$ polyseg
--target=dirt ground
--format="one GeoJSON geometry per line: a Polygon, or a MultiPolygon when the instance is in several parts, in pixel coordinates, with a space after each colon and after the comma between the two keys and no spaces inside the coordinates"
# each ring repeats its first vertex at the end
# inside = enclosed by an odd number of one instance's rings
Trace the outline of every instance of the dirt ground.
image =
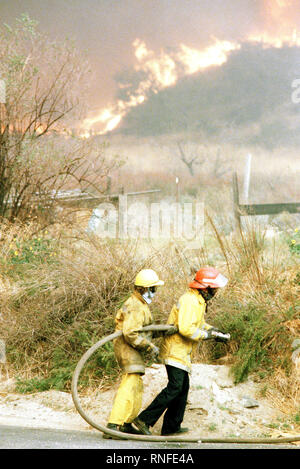
{"type": "MultiPolygon", "coordinates": [[[[234,385],[229,372],[229,367],[225,365],[214,365],[194,364],[190,380],[190,391],[183,426],[189,427],[191,436],[197,435],[204,437],[242,437],[285,436],[298,433],[291,425],[286,431],[286,424],[287,416],[277,409],[265,398],[261,397],[261,385],[250,380],[238,385],[234,385]]],[[[0,381],[0,425],[26,426],[37,428],[51,428],[73,430],[97,431],[86,422],[76,411],[71,394],[53,390],[27,395],[16,394],[14,388],[14,381],[2,373],[0,381]]],[[[106,391],[98,391],[87,397],[81,397],[81,406],[93,421],[101,425],[105,425],[109,414],[117,387],[117,383],[114,387],[106,391]]],[[[163,365],[153,365],[145,371],[143,409],[167,383],[166,371],[163,365]]],[[[153,434],[159,435],[162,422],[162,417],[152,429],[153,434]]]]}

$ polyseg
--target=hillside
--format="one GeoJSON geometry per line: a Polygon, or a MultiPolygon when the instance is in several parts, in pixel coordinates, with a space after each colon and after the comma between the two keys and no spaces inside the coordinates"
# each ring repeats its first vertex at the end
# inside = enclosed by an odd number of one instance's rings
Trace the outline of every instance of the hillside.
{"type": "Polygon", "coordinates": [[[200,133],[205,139],[248,144],[257,143],[270,148],[283,145],[298,145],[300,141],[300,106],[292,101],[292,83],[300,74],[300,47],[264,48],[260,45],[251,45],[244,43],[240,50],[232,52],[225,64],[181,79],[173,86],[156,93],[151,94],[145,103],[131,109],[115,133],[144,136],[155,136],[188,131],[200,133]]]}

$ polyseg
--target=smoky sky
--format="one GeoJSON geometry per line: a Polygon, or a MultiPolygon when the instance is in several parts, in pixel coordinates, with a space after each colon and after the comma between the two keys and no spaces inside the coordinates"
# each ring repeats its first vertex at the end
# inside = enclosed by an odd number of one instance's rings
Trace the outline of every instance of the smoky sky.
{"type": "Polygon", "coordinates": [[[161,49],[176,48],[181,43],[194,48],[200,48],[209,45],[213,37],[223,40],[243,40],[247,34],[254,33],[262,29],[265,22],[264,0],[68,0],[0,0],[0,23],[14,24],[15,19],[25,13],[39,22],[39,28],[49,34],[51,38],[74,38],[77,48],[87,51],[96,78],[91,85],[91,106],[95,108],[106,104],[114,98],[116,92],[115,75],[125,68],[133,67],[135,63],[133,41],[138,38],[146,43],[147,47],[158,53],[161,49]]]}

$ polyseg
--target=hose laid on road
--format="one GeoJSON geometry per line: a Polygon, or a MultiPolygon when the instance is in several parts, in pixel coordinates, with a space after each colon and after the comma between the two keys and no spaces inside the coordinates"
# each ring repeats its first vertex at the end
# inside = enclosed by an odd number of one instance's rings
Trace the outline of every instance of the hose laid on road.
{"type": "MultiPolygon", "coordinates": [[[[292,437],[270,438],[224,438],[220,437],[216,438],[204,438],[200,436],[162,436],[133,434],[125,433],[113,430],[94,422],[88,414],[82,408],[78,394],[78,382],[80,374],[84,366],[89,359],[100,347],[122,335],[122,331],[117,331],[112,334],[103,338],[86,351],[78,363],[74,372],[72,380],[72,395],[73,401],[77,410],[83,419],[93,427],[102,432],[118,439],[129,440],[133,440],[153,442],[168,442],[195,443],[233,443],[256,444],[268,444],[289,443],[297,441],[300,441],[300,434],[292,437]]],[[[141,328],[142,331],[166,331],[171,327],[167,325],[152,325],[141,328]]]]}

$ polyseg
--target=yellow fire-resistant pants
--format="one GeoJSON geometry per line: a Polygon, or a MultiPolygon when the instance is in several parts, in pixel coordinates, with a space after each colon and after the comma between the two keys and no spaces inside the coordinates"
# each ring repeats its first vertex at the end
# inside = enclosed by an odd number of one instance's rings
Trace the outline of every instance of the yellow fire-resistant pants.
{"type": "Polygon", "coordinates": [[[143,381],[140,374],[126,373],[123,376],[114,400],[113,407],[110,414],[109,423],[120,425],[127,423],[131,423],[138,415],[142,406],[143,386],[143,381]]]}

